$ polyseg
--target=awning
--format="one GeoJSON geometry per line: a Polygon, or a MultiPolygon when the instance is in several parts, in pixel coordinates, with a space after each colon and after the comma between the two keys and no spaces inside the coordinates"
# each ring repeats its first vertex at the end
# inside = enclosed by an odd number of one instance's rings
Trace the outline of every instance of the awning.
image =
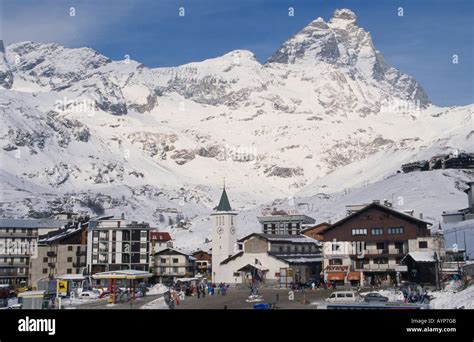
{"type": "Polygon", "coordinates": [[[360,280],[360,272],[349,272],[348,279],[349,280],[360,280]]]}
{"type": "Polygon", "coordinates": [[[339,272],[330,272],[332,273],[327,273],[327,279],[330,280],[344,280],[345,276],[345,273],[339,272]]]}

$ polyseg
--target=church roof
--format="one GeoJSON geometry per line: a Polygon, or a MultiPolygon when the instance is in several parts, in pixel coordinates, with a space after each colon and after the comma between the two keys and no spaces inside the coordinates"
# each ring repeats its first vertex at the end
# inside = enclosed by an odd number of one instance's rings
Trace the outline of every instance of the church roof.
{"type": "Polygon", "coordinates": [[[225,188],[224,188],[219,202],[218,206],[214,208],[214,210],[219,211],[232,211],[230,204],[225,188]]]}

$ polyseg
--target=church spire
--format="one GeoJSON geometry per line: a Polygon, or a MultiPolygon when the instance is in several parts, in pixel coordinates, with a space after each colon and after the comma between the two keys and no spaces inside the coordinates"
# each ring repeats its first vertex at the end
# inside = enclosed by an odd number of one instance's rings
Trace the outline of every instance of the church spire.
{"type": "Polygon", "coordinates": [[[223,190],[218,206],[214,208],[215,210],[220,211],[232,211],[228,197],[225,188],[225,184],[223,190]]]}

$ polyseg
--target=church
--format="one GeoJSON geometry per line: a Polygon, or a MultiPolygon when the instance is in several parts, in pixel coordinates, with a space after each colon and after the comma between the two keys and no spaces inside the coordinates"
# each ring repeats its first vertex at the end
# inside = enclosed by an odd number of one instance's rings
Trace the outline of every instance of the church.
{"type": "Polygon", "coordinates": [[[244,284],[252,282],[255,278],[267,284],[287,287],[292,283],[303,282],[319,278],[321,270],[321,244],[316,240],[301,234],[288,234],[284,232],[266,233],[253,233],[237,240],[238,229],[236,223],[237,212],[232,209],[225,187],[224,188],[219,203],[211,215],[213,228],[212,239],[212,283],[244,284]]]}

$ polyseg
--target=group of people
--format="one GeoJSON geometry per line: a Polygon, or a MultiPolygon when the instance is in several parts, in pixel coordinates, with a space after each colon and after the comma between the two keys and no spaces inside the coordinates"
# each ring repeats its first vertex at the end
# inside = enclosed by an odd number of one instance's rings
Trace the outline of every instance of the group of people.
{"type": "Polygon", "coordinates": [[[427,289],[420,288],[404,287],[400,290],[402,290],[404,298],[404,302],[407,303],[429,303],[432,298],[428,293],[427,289]]]}
{"type": "Polygon", "coordinates": [[[222,282],[217,285],[213,283],[208,285],[208,294],[210,295],[214,295],[217,291],[217,295],[226,295],[229,289],[229,285],[223,282],[222,282]]]}

